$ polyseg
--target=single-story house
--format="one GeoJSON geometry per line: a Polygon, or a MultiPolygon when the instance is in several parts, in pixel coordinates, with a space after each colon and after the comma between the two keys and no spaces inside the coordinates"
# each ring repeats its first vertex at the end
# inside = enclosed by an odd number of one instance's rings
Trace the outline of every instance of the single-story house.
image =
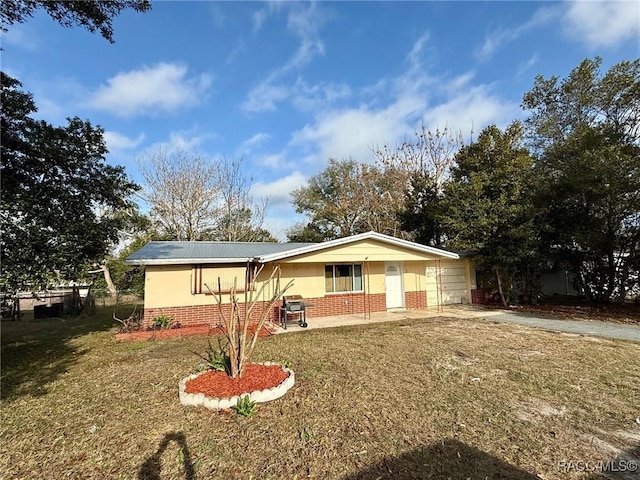
{"type": "MultiPolygon", "coordinates": [[[[206,287],[222,291],[222,304],[230,304],[229,292],[236,278],[238,291],[243,291],[247,277],[256,265],[265,265],[258,278],[249,278],[249,288],[259,291],[262,282],[267,281],[275,265],[280,266],[282,286],[293,279],[293,285],[284,295],[301,295],[312,307],[307,309],[307,318],[349,314],[366,314],[393,309],[419,309],[449,304],[471,303],[471,292],[475,287],[475,269],[468,259],[461,258],[455,253],[373,232],[369,232],[320,243],[273,243],[152,241],[126,259],[129,265],[145,265],[144,323],[149,324],[152,318],[159,315],[169,315],[182,325],[215,324],[220,322],[217,303],[206,287]]],[[[268,301],[273,291],[273,285],[267,285],[260,301],[268,301]]],[[[279,309],[275,307],[270,314],[271,320],[278,321],[279,309]]]]}

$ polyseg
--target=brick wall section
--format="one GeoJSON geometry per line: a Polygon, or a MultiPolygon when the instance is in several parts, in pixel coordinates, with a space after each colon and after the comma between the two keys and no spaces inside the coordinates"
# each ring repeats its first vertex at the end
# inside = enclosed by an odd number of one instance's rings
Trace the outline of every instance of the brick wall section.
{"type": "Polygon", "coordinates": [[[405,307],[409,309],[425,309],[427,306],[426,291],[422,290],[422,291],[409,292],[405,292],[405,307]]]}
{"type": "MultiPolygon", "coordinates": [[[[144,309],[144,327],[149,326],[156,315],[168,315],[183,326],[200,325],[217,325],[222,322],[219,312],[219,307],[215,304],[208,305],[152,308],[144,309]]],[[[306,303],[314,305],[306,310],[307,318],[321,317],[339,315],[360,314],[365,312],[365,296],[361,292],[351,294],[336,294],[318,298],[311,298],[305,299],[306,303]]],[[[378,312],[386,310],[386,298],[384,293],[369,295],[366,301],[367,311],[378,312]]],[[[279,308],[282,302],[277,302],[269,316],[268,321],[279,322],[279,308]]],[[[252,321],[258,322],[262,308],[257,304],[252,313],[252,321]]],[[[223,305],[223,311],[227,316],[230,311],[230,305],[223,305]]],[[[426,293],[422,292],[423,299],[426,293]]],[[[408,306],[410,308],[420,308],[408,306]]]]}
{"type": "Polygon", "coordinates": [[[374,294],[368,295],[366,301],[364,293],[349,293],[345,294],[331,294],[324,297],[307,299],[304,301],[315,305],[307,310],[307,318],[341,315],[358,314],[364,313],[366,307],[367,311],[377,312],[386,310],[386,305],[385,294],[374,294]]]}
{"type": "MultiPolygon", "coordinates": [[[[179,322],[181,326],[206,325],[217,325],[222,323],[220,316],[218,304],[214,304],[208,305],[152,308],[144,309],[143,319],[143,325],[146,327],[150,325],[154,317],[160,315],[167,315],[172,317],[175,322],[179,322]]],[[[262,312],[261,305],[256,305],[251,316],[253,322],[257,322],[262,312]]],[[[278,321],[278,308],[280,304],[278,303],[269,316],[268,320],[278,321]]],[[[230,305],[222,305],[223,311],[228,318],[230,311],[230,305]]]]}

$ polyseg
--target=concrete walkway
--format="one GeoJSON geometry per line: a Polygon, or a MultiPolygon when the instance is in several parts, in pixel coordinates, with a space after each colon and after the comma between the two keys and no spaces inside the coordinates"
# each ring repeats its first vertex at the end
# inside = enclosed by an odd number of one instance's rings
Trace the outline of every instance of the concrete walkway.
{"type": "Polygon", "coordinates": [[[294,322],[289,323],[286,330],[278,327],[276,333],[294,332],[320,328],[327,328],[352,325],[360,325],[409,319],[434,318],[456,318],[467,319],[472,318],[485,319],[497,322],[515,324],[548,330],[583,335],[602,337],[640,342],[640,326],[619,324],[607,322],[570,320],[562,320],[512,312],[507,310],[488,310],[475,307],[471,305],[461,305],[419,310],[403,310],[371,313],[370,318],[365,318],[364,315],[345,315],[315,318],[308,319],[308,325],[306,329],[300,327],[294,322]]]}

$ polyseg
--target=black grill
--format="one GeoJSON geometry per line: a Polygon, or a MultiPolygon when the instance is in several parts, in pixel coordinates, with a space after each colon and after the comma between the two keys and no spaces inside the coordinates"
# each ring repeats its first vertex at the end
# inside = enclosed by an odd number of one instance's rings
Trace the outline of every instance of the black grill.
{"type": "Polygon", "coordinates": [[[298,324],[303,328],[307,328],[306,315],[306,308],[312,305],[306,305],[302,296],[298,295],[291,295],[289,296],[283,296],[283,303],[280,309],[280,318],[282,327],[286,330],[288,317],[292,315],[297,315],[298,324]]]}

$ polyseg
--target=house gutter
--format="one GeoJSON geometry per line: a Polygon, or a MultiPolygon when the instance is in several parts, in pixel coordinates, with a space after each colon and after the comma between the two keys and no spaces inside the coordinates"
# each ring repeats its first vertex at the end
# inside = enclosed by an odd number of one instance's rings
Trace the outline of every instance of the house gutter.
{"type": "Polygon", "coordinates": [[[150,266],[173,265],[200,264],[242,264],[257,260],[253,258],[178,258],[176,259],[128,259],[124,261],[127,265],[150,266]]]}

